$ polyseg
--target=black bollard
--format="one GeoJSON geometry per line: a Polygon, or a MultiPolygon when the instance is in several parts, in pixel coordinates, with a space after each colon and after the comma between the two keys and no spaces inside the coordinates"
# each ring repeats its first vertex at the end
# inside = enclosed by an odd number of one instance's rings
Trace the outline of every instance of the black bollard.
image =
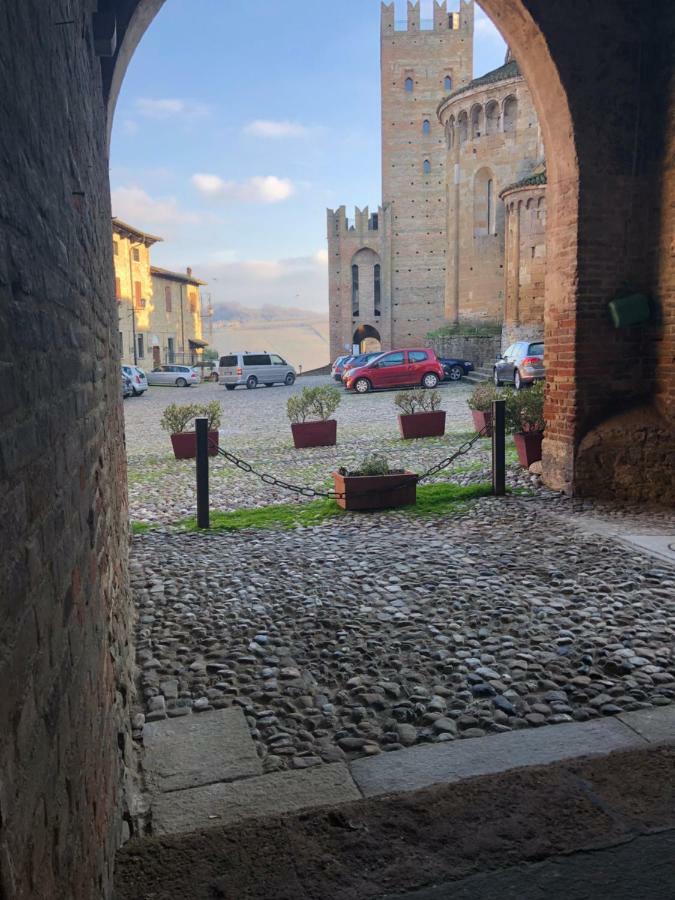
{"type": "Polygon", "coordinates": [[[505,481],[505,400],[495,400],[492,404],[492,472],[493,492],[494,496],[504,496],[506,492],[505,481]]]}
{"type": "Polygon", "coordinates": [[[197,499],[197,522],[198,528],[206,529],[210,528],[209,503],[209,473],[208,450],[208,418],[198,416],[195,420],[196,438],[196,477],[197,499]]]}

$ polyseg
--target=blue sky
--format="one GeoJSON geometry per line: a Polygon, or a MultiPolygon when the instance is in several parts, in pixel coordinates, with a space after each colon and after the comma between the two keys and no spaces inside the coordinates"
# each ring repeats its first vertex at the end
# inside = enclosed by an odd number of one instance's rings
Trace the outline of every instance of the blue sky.
{"type": "MultiPolygon", "coordinates": [[[[271,303],[327,312],[325,207],[377,205],[380,198],[379,62],[379,0],[167,0],[132,58],[117,106],[111,148],[112,213],[166,240],[153,248],[153,263],[178,270],[189,265],[208,282],[214,301],[256,306],[271,303]]],[[[491,22],[476,6],[475,76],[503,63],[505,45],[491,22]]],[[[422,18],[431,17],[431,0],[422,0],[422,18]]],[[[405,4],[397,1],[397,18],[405,18],[405,4]]]]}

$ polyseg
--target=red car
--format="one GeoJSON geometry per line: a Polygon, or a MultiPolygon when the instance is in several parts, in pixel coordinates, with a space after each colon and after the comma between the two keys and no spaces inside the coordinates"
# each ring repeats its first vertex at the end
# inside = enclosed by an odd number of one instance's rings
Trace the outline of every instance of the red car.
{"type": "Polygon", "coordinates": [[[444,376],[444,371],[433,350],[426,348],[417,348],[390,351],[381,355],[362,366],[349,370],[343,380],[347,389],[362,393],[366,393],[372,389],[421,385],[427,388],[435,388],[444,376]]]}

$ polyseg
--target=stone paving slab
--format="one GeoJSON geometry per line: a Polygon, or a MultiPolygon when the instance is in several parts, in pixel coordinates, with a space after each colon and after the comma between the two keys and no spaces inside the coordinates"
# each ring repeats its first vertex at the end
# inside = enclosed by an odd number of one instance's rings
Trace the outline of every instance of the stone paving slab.
{"type": "Polygon", "coordinates": [[[243,712],[237,707],[182,718],[159,721],[144,725],[143,738],[145,750],[144,766],[148,783],[153,792],[168,792],[237,779],[262,775],[262,764],[249,731],[243,712]]]}
{"type": "Polygon", "coordinates": [[[354,761],[351,766],[352,775],[365,797],[415,790],[440,783],[450,783],[480,775],[499,773],[517,767],[547,764],[569,758],[645,746],[645,740],[616,718],[589,722],[548,726],[544,728],[506,733],[468,740],[414,747],[396,752],[354,761]]]}
{"type": "Polygon", "coordinates": [[[675,566],[675,533],[669,534],[625,534],[620,537],[622,542],[635,547],[641,551],[662,560],[666,561],[675,566]]]}
{"type": "Polygon", "coordinates": [[[656,709],[647,709],[621,714],[618,718],[650,743],[675,742],[675,706],[656,709]]]}
{"type": "Polygon", "coordinates": [[[304,809],[336,805],[360,799],[360,794],[345,764],[338,763],[297,771],[285,771],[227,784],[223,783],[158,795],[153,805],[153,833],[160,835],[187,832],[239,822],[247,819],[279,815],[304,809]]]}

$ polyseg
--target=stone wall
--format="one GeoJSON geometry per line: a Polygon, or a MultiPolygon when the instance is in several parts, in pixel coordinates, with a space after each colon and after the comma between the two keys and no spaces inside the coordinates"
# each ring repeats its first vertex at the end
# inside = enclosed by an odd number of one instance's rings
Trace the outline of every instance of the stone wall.
{"type": "Polygon", "coordinates": [[[503,336],[507,343],[520,339],[522,334],[527,339],[543,337],[546,261],[546,212],[545,185],[529,187],[523,187],[509,191],[504,197],[506,212],[505,297],[503,336]]]}
{"type": "Polygon", "coordinates": [[[10,0],[2,5],[0,41],[0,325],[0,701],[0,896],[12,900],[71,898],[94,900],[108,896],[114,852],[122,832],[124,758],[131,752],[128,727],[131,605],[127,587],[127,542],[124,444],[117,344],[118,325],[113,276],[105,120],[99,61],[93,51],[90,0],[72,0],[67,4],[46,4],[40,0],[10,0]]]}
{"type": "Polygon", "coordinates": [[[475,368],[492,365],[501,352],[501,339],[500,335],[490,336],[457,335],[440,338],[427,339],[424,345],[433,347],[438,356],[459,358],[472,362],[475,368]]]}

